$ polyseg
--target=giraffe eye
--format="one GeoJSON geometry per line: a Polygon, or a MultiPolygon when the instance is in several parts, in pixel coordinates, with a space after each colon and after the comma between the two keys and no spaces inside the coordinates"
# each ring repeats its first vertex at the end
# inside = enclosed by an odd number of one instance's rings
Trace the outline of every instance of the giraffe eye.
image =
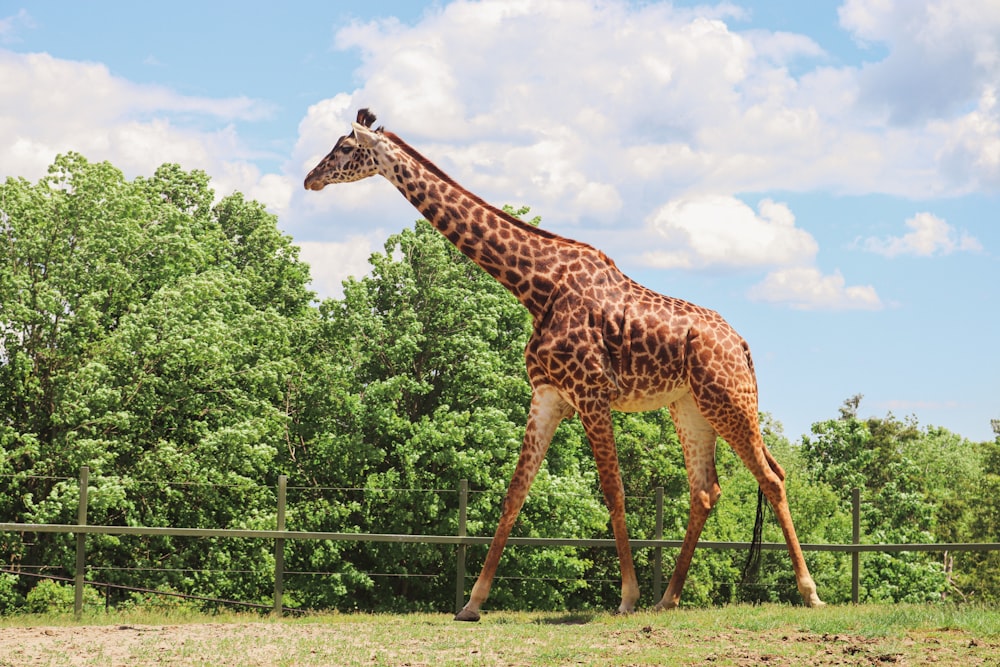
{"type": "Polygon", "coordinates": [[[343,146],[340,148],[340,152],[346,155],[351,153],[353,149],[349,146],[343,146]]]}

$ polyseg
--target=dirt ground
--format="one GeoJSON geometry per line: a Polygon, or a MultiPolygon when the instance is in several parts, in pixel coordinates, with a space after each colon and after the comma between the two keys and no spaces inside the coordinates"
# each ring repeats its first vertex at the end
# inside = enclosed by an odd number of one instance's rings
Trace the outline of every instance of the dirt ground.
{"type": "MultiPolygon", "coordinates": [[[[205,623],[201,624],[157,626],[125,625],[103,626],[4,628],[0,632],[0,667],[59,666],[73,667],[95,665],[121,667],[141,665],[263,665],[278,664],[260,652],[259,640],[263,626],[251,624],[205,623]],[[254,646],[254,651],[240,651],[240,645],[247,647],[254,646]]],[[[296,628],[282,628],[281,637],[274,636],[275,642],[283,640],[295,644],[296,628]]],[[[273,655],[280,655],[282,651],[276,650],[273,655]]],[[[268,634],[273,634],[269,625],[268,634]]]]}
{"type": "Polygon", "coordinates": [[[164,644],[173,643],[193,628],[175,633],[170,631],[181,628],[160,628],[132,629],[127,626],[83,626],[79,627],[50,627],[4,628],[0,633],[0,667],[9,667],[33,665],[88,665],[103,657],[109,665],[124,665],[132,656],[137,644],[152,636],[160,635],[164,644]]]}
{"type": "Polygon", "coordinates": [[[680,631],[651,627],[612,631],[590,638],[585,649],[552,651],[551,637],[537,636],[499,648],[483,644],[484,637],[465,626],[428,638],[364,636],[360,626],[342,625],[253,623],[201,623],[197,624],[153,626],[133,625],[0,628],[0,667],[58,666],[229,665],[242,667],[285,665],[427,665],[450,664],[502,665],[648,665],[653,664],[732,665],[1000,665],[1000,644],[977,639],[965,632],[941,631],[897,638],[874,638],[775,631],[751,632],[744,630],[712,632],[680,631]]]}

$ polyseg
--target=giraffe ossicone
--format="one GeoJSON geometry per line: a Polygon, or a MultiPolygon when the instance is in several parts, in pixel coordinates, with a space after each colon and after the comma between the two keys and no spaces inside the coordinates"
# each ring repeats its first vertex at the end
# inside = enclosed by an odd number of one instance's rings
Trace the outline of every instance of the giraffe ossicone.
{"type": "Polygon", "coordinates": [[[798,542],[787,501],[783,471],[764,444],[759,425],[756,375],[747,343],[717,312],[652,291],[630,279],[602,252],[589,245],[528,225],[467,191],[395,134],[373,126],[376,118],[368,109],[361,109],[351,133],[342,137],[304,180],[309,191],[378,175],[387,178],[420,213],[461,251],[514,294],[533,316],[533,330],[524,354],[532,395],[522,448],[481,573],[456,620],[478,620],[512,528],[560,421],[578,414],[590,442],[613,529],[622,577],[621,613],[633,612],[640,595],[625,523],[624,494],[611,419],[611,410],[636,411],[668,407],[681,442],[689,481],[691,504],[688,526],[669,585],[655,609],[676,608],[703,525],[721,493],[715,463],[716,437],[721,436],[753,473],[784,534],[800,594],[806,606],[822,606],[798,542]]]}

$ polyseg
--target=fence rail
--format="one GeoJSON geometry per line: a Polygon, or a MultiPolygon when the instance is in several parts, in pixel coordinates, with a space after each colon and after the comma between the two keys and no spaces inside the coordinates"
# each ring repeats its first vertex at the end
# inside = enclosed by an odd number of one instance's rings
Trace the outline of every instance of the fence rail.
{"type": "MultiPolygon", "coordinates": [[[[270,530],[89,525],[87,519],[89,468],[83,467],[80,472],[78,524],[43,524],[0,522],[0,533],[64,533],[76,536],[76,557],[74,610],[78,616],[82,611],[86,565],[86,536],[92,534],[213,538],[236,538],[270,540],[275,541],[274,612],[281,614],[284,577],[284,545],[286,540],[311,540],[456,545],[456,612],[464,605],[466,551],[468,546],[489,545],[493,538],[466,535],[466,510],[469,492],[467,480],[461,480],[459,487],[459,523],[456,535],[428,535],[302,531],[285,530],[287,476],[279,476],[277,491],[277,529],[270,530]]],[[[1000,543],[943,543],[865,544],[860,542],[860,492],[855,488],[852,493],[852,542],[836,544],[801,543],[802,550],[852,553],[852,603],[859,603],[860,554],[868,552],[921,552],[1000,551],[1000,543]]],[[[662,591],[662,550],[681,547],[682,540],[662,540],[663,520],[663,488],[657,488],[655,496],[656,518],[655,539],[630,539],[633,549],[654,548],[653,567],[654,571],[653,598],[658,598],[662,591]]],[[[615,547],[614,539],[510,537],[507,544],[511,546],[615,547]]],[[[700,540],[697,547],[704,549],[736,550],[749,548],[750,542],[700,540]]],[[[784,550],[785,542],[765,542],[760,547],[765,550],[784,550]]]]}

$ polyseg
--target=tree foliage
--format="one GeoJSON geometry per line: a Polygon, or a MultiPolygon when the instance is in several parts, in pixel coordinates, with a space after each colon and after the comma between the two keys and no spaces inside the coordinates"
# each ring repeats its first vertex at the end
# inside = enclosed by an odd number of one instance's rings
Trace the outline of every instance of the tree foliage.
{"type": "MultiPolygon", "coordinates": [[[[0,268],[0,431],[3,516],[22,522],[75,522],[79,466],[91,467],[90,522],[110,524],[268,527],[274,497],[260,483],[275,476],[276,446],[286,430],[284,378],[295,370],[295,335],[312,321],[307,267],[297,259],[298,249],[276,229],[276,220],[259,205],[234,194],[214,204],[206,175],[165,164],[151,177],[128,181],[108,163],[91,164],[77,154],[62,155],[37,185],[11,178],[0,187],[0,241],[5,247],[0,268]]],[[[253,597],[268,570],[259,550],[229,551],[227,568],[251,571],[248,577],[199,581],[220,552],[207,542],[105,537],[90,538],[102,547],[93,567],[135,566],[156,568],[149,583],[183,588],[198,583],[211,595],[253,597]]],[[[40,535],[34,540],[9,544],[6,562],[69,568],[74,560],[68,539],[40,535]]],[[[112,582],[120,573],[109,569],[112,582]]]]}
{"type": "MultiPolygon", "coordinates": [[[[62,155],[38,183],[9,178],[0,188],[0,516],[8,521],[73,523],[76,519],[78,468],[90,466],[89,522],[102,524],[197,527],[274,528],[277,475],[289,476],[287,527],[292,530],[454,535],[458,527],[458,480],[469,480],[468,533],[491,535],[520,447],[530,395],[522,357],[531,322],[515,299],[423,221],[392,236],[372,258],[370,275],[344,282],[343,297],[315,303],[298,250],[261,205],[237,194],[217,199],[205,174],[166,164],[151,177],[128,180],[113,165],[62,155]]],[[[906,418],[858,419],[859,396],[846,400],[838,418],[818,423],[800,445],[791,443],[771,416],[763,415],[764,439],[785,467],[790,504],[802,542],[847,542],[850,538],[850,489],[862,488],[864,540],[874,542],[995,541],[1000,525],[1000,441],[977,443],[906,418]]],[[[294,607],[381,610],[449,610],[454,598],[454,548],[414,544],[289,541],[286,545],[286,604],[294,607]]],[[[263,603],[270,602],[274,554],[264,541],[88,536],[89,579],[263,603]]],[[[608,608],[617,603],[619,573],[614,549],[508,548],[490,602],[491,608],[608,608]]],[[[664,538],[679,539],[687,525],[688,493],[683,454],[667,411],[614,415],[632,538],[653,538],[655,488],[664,488],[664,538]]],[[[588,443],[577,419],[560,426],[514,531],[520,536],[609,538],[610,529],[588,443]]],[[[992,602],[1000,598],[1000,554],[988,553],[872,555],[864,556],[863,595],[866,600],[932,600],[947,596],[992,602]]],[[[761,582],[751,589],[737,586],[743,553],[698,550],[684,591],[685,604],[715,604],[738,600],[799,602],[786,553],[766,551],[761,582]]],[[[716,452],[723,496],[704,531],[706,540],[749,540],[757,485],[724,441],[716,452]]],[[[71,573],[75,556],[69,536],[0,534],[0,558],[13,571],[71,573]]],[[[27,577],[0,573],[0,611],[65,602],[66,590],[27,577]]],[[[808,551],[807,559],[825,600],[839,603],[850,597],[849,557],[808,551]]],[[[640,581],[651,582],[653,550],[636,550],[640,581]]],[[[476,572],[486,548],[469,548],[469,571],[476,572]]],[[[764,540],[782,541],[777,525],[767,526],[764,540]]],[[[667,549],[663,572],[668,578],[672,553],[667,549]]],[[[112,603],[135,603],[122,593],[112,603]]]]}

